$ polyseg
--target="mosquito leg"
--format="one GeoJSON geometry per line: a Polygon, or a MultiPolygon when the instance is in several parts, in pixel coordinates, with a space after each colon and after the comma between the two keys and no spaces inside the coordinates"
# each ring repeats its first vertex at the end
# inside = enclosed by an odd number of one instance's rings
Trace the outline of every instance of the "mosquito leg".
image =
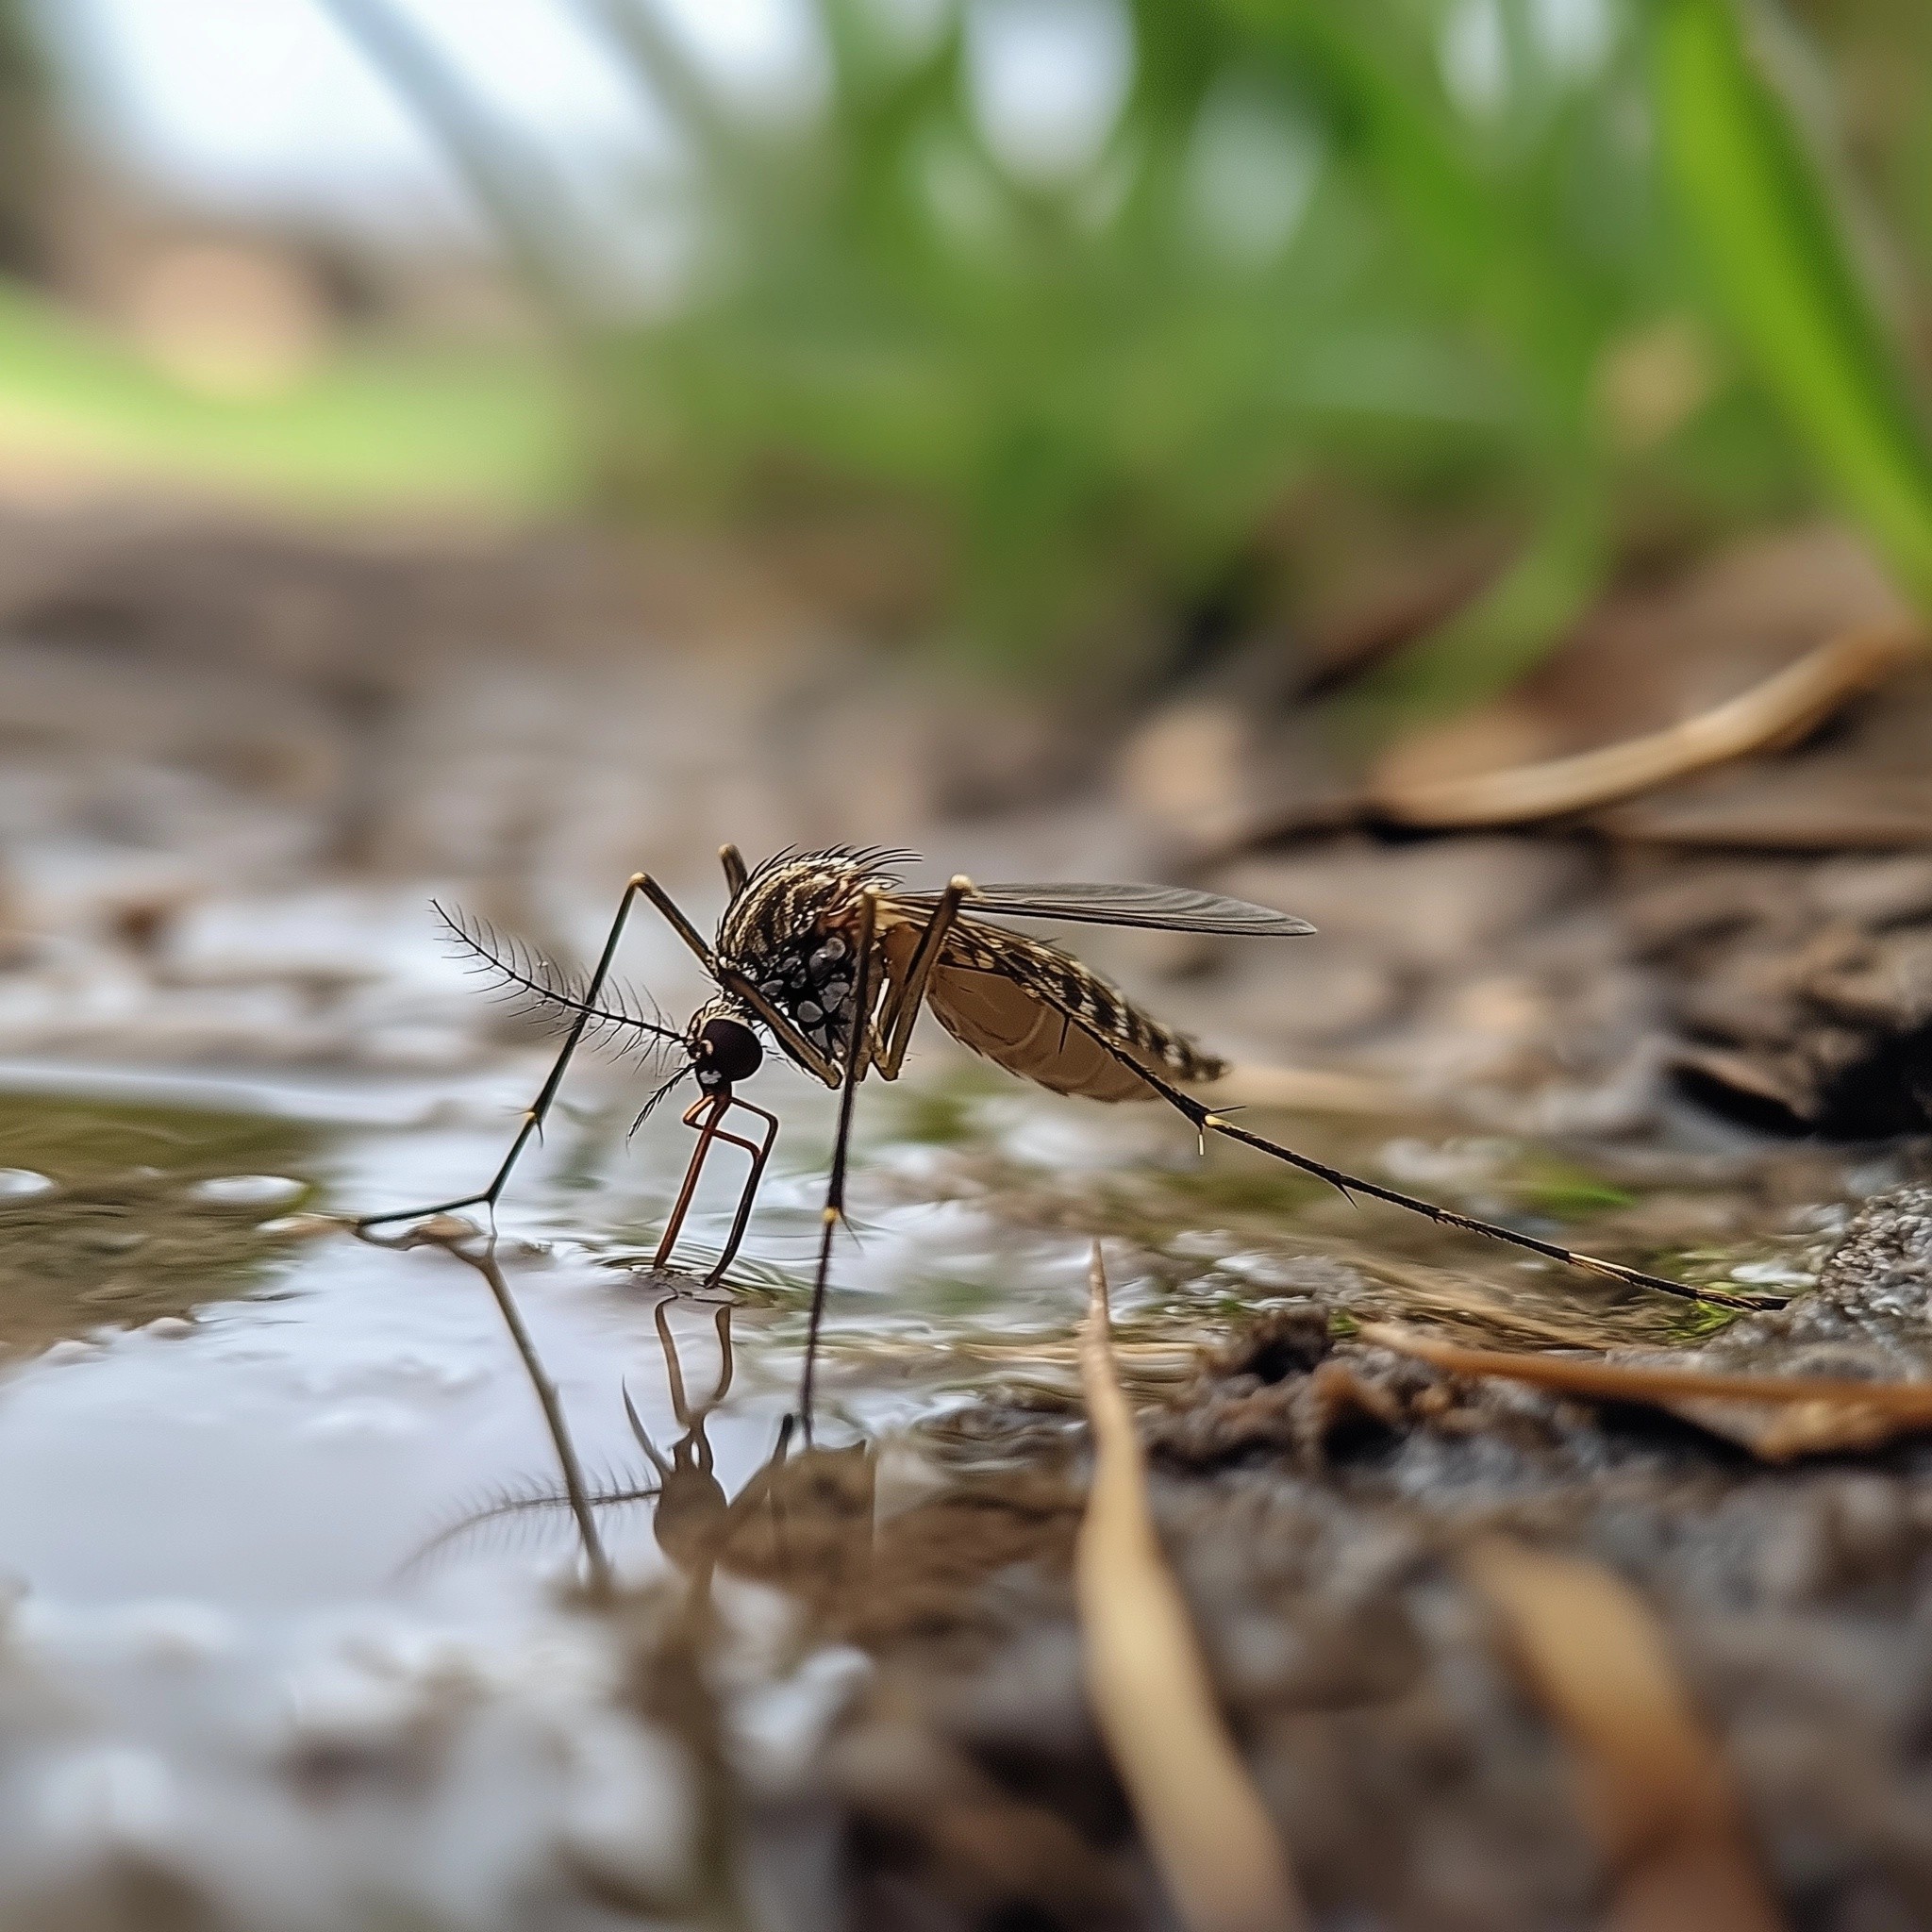
{"type": "Polygon", "coordinates": [[[632,884],[635,889],[643,892],[677,935],[698,958],[709,974],[715,975],[715,960],[710,947],[661,885],[645,874],[635,874],[632,884]]]}
{"type": "Polygon", "coordinates": [[[701,1096],[682,1116],[683,1124],[699,1131],[680,1189],[652,1263],[653,1274],[664,1269],[673,1252],[694,1193],[723,1113],[730,1104],[727,1096],[721,1093],[701,1096]],[[705,1115],[700,1125],[699,1114],[705,1115]]]}
{"type": "Polygon", "coordinates": [[[541,1128],[594,1009],[637,895],[641,891],[656,897],[658,890],[645,874],[638,874],[627,882],[602,951],[579,1009],[540,1092],[525,1113],[518,1133],[491,1182],[480,1191],[438,1204],[362,1217],[355,1223],[358,1230],[396,1221],[423,1218],[481,1204],[493,1210],[522,1153],[541,1128]]]}
{"type": "Polygon", "coordinates": [[[811,1432],[816,1355],[826,1293],[833,1237],[843,1214],[851,1128],[857,1090],[866,1069],[872,1031],[869,1019],[873,994],[874,937],[876,924],[877,894],[870,890],[861,896],[851,1027],[812,1295],[801,1390],[800,1412],[808,1442],[811,1432]]]}
{"type": "Polygon", "coordinates": [[[589,1489],[565,1419],[558,1391],[540,1358],[500,1267],[491,1252],[466,1254],[451,1248],[484,1276],[511,1337],[541,1410],[562,1474],[567,1497],[582,1541],[591,1585],[599,1593],[608,1593],[613,1574],[591,1512],[589,1489]]]}
{"type": "Polygon", "coordinates": [[[730,892],[735,895],[742,889],[749,875],[749,870],[740,850],[735,844],[727,843],[720,848],[719,857],[730,892]]]}
{"type": "Polygon", "coordinates": [[[670,1327],[667,1311],[673,1297],[667,1295],[659,1300],[654,1312],[654,1319],[665,1362],[668,1388],[675,1419],[680,1428],[690,1430],[691,1424],[680,1359],[670,1327]]]}
{"type": "Polygon", "coordinates": [[[715,1324],[719,1349],[720,1374],[712,1393],[705,1406],[708,1411],[722,1402],[730,1391],[735,1374],[735,1359],[732,1330],[733,1307],[727,1303],[719,1307],[715,1324]]]}
{"type": "Polygon", "coordinates": [[[670,1479],[674,1473],[673,1467],[657,1448],[643,1424],[626,1386],[623,1388],[623,1398],[628,1423],[634,1435],[661,1481],[670,1479]]]}
{"type": "Polygon", "coordinates": [[[684,1114],[684,1124],[699,1128],[699,1137],[652,1265],[654,1274],[667,1268],[712,1145],[720,1141],[747,1152],[751,1166],[725,1246],[703,1285],[713,1288],[731,1263],[743,1238],[761,1178],[779,1128],[776,1116],[726,1091],[702,1097],[684,1114]],[[765,1124],[761,1139],[756,1141],[725,1130],[720,1124],[733,1106],[758,1116],[765,1124]],[[708,1108],[700,1126],[699,1114],[708,1108]]]}
{"type": "Polygon", "coordinates": [[[1211,1132],[1276,1158],[1349,1194],[1364,1194],[1424,1216],[1440,1224],[1481,1235],[1584,1271],[1695,1303],[1747,1309],[1782,1307],[1784,1298],[1736,1294],[1700,1289],[1561,1246],[1455,1210],[1329,1166],[1238,1126],[1147,1068],[1075,1016],[1069,1016],[1113,1057],[1131,1069],[1203,1134],[1211,1132]]]}
{"type": "Polygon", "coordinates": [[[791,1056],[831,1088],[839,1087],[841,1075],[839,1066],[806,1038],[797,1026],[752,982],[738,972],[720,967],[714,974],[722,987],[749,1005],[791,1056]]]}
{"type": "Polygon", "coordinates": [[[974,891],[971,879],[956,874],[941,894],[921,936],[903,982],[880,1018],[880,1029],[886,1041],[877,1064],[881,1077],[889,1081],[898,1078],[926,988],[962,900],[974,891]]]}
{"type": "Polygon", "coordinates": [[[721,1135],[751,1155],[751,1166],[724,1247],[705,1283],[706,1288],[715,1287],[723,1277],[741,1244],[766,1165],[780,1127],[777,1116],[741,1099],[736,1103],[741,1108],[758,1115],[767,1125],[758,1144],[731,1135],[721,1135]]]}

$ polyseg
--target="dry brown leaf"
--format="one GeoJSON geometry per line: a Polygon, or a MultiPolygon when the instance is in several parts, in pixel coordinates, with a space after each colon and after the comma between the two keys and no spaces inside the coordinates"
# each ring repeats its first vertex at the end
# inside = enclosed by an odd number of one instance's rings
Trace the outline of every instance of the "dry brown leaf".
{"type": "Polygon", "coordinates": [[[1758,1869],[1726,1768],[1679,1681],[1663,1635],[1643,1599],[1609,1571],[1587,1560],[1538,1551],[1503,1536],[1488,1536],[1466,1552],[1465,1572],[1505,1625],[1510,1649],[1534,1692],[1563,1731],[1576,1758],[1586,1819],[1614,1879],[1605,1932],[1777,1932],[1784,1923],[1758,1869]]]}
{"type": "Polygon", "coordinates": [[[1090,1704],[1150,1850],[1188,1932],[1278,1932],[1305,1925],[1306,1918],[1282,1846],[1224,1723],[1181,1596],[1159,1548],[1147,1498],[1144,1457],[1113,1359],[1107,1284],[1097,1242],[1091,1265],[1090,1309],[1082,1331],[1081,1366],[1093,1444],[1094,1476],[1076,1547],[1075,1586],[1083,1640],[1084,1673],[1090,1704]]]}
{"type": "Polygon", "coordinates": [[[1787,743],[1820,724],[1851,698],[1873,687],[1922,654],[1924,639],[1915,625],[1883,622],[1840,632],[1773,675],[1725,702],[1660,730],[1572,756],[1462,777],[1371,788],[1369,812],[1404,827],[1466,829],[1529,823],[1614,804],[1726,762],[1787,743]]]}
{"type": "Polygon", "coordinates": [[[1803,1455],[1871,1448],[1903,1435],[1932,1429],[1932,1383],[1867,1382],[1851,1378],[1724,1374],[1672,1365],[1641,1365],[1467,1348],[1384,1323],[1368,1323],[1359,1329],[1362,1340],[1417,1357],[1450,1374],[1514,1379],[1578,1397],[1663,1408],[1749,1448],[1766,1461],[1782,1461],[1803,1455]]]}

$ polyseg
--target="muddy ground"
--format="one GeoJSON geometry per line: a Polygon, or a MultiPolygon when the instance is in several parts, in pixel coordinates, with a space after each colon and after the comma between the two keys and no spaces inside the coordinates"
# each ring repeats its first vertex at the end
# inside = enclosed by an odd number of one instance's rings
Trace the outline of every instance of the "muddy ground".
{"type": "MultiPolygon", "coordinates": [[[[622,879],[647,864],[709,919],[717,848],[879,840],[984,877],[1192,876],[1312,918],[1322,933],[1285,951],[1110,935],[1087,949],[1132,989],[1242,1060],[1349,1075],[1347,1114],[1273,1123],[1407,1187],[1699,1283],[1793,1293],[1790,1309],[1724,1322],[1377,1216],[1235,1158],[1199,1166],[1160,1124],[1128,1119],[1074,1160],[932,1045],[923,1084],[879,1128],[865,1204],[882,1217],[970,1214],[997,1231],[974,1279],[1031,1314],[1005,1329],[935,1302],[896,1325],[888,1300],[835,1307],[827,1387],[851,1413],[893,1418],[721,1477],[688,1401],[650,1533],[670,1566],[598,1625],[622,1665],[609,1697],[683,1749],[690,1844],[658,1866],[576,1845],[530,1894],[476,1905],[473,1923],[599,1924],[611,1915],[805,1926],[1158,1926],[1166,1908],[1083,1705],[1067,1561],[1084,1491],[1084,1433],[1069,1367],[1066,1258],[1099,1235],[1132,1291],[1121,1352],[1157,1462],[1157,1508],[1227,1709],[1321,1924],[1424,1928],[1594,1925],[1618,1892],[1566,1742],[1518,1672],[1462,1557],[1493,1530],[1588,1556],[1639,1587],[1738,1789],[1751,1842],[1790,1925],[1863,1932],[1932,1924],[1932,1645],[1925,1451],[1910,1438],[1772,1461],[1735,1415],[1591,1403],[1445,1374],[1360,1335],[1389,1318],[1468,1341],[1874,1380],[1932,1377],[1924,1122],[1932,1071],[1932,673],[1910,672],[1796,747],[1582,822],[1427,841],[1295,829],[1301,807],[1353,781],[1256,649],[1133,711],[1021,699],[875,651],[793,583],[688,542],[623,553],[594,538],[291,533],[132,506],[8,512],[0,528],[0,1051],[10,1090],[0,1166],[25,1178],[0,1207],[0,1323],[17,1364],[96,1332],[196,1321],[213,1295],[258,1293],[293,1233],[289,1202],[230,1186],[238,1169],[308,1175],[321,1128],[291,1120],[169,1158],[102,1141],[86,1095],[109,1076],[303,1081],[455,1095],[538,1064],[530,1034],[424,966],[432,891],[570,955],[591,947],[622,879]],[[744,1741],[743,1588],[777,1588],[792,1658],[833,1658],[809,1745],[760,1758],[744,1741]]],[[[1802,531],[1613,600],[1574,649],[1504,708],[1403,752],[1416,763],[1548,756],[1714,701],[1829,630],[1892,608],[1858,553],[1832,532],[1802,531]]],[[[82,1923],[224,1921],[237,1899],[219,1844],[192,1869],[140,1859],[33,1897],[82,1923]]],[[[437,1776],[431,1744],[405,1734],[281,1762],[296,1806],[437,1776]]],[[[646,1233],[564,1177],[546,1212],[606,1260],[646,1233]]],[[[797,1344],[795,1286],[776,1263],[741,1317],[769,1364],[797,1344]]],[[[695,995],[675,947],[642,935],[639,973],[675,1011],[695,995]]],[[[890,1245],[863,1264],[875,1290],[910,1251],[890,1245]]],[[[542,1474],[510,1501],[556,1513],[542,1474]]],[[[254,1924],[306,1921],[250,1893],[254,1924]]]]}

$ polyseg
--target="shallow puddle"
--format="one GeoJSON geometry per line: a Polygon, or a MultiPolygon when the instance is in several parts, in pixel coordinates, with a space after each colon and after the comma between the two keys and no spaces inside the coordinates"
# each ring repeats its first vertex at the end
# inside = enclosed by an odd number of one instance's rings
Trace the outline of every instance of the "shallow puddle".
{"type": "MultiPolygon", "coordinates": [[[[62,1078],[15,1069],[0,1116],[0,1571],[14,1592],[0,1713],[0,1840],[60,1821],[8,1897],[38,1896],[157,1846],[230,1908],[280,1924],[307,1883],[478,1924],[554,1923],[587,1864],[628,1898],[675,1882],[672,1826],[693,1774],[662,1726],[616,1714],[626,1655],[612,1631],[569,1606],[581,1557],[552,1431],[482,1270],[441,1246],[377,1246],[317,1217],[458,1193],[489,1173],[528,1088],[523,1070],[439,1088],[62,1078]],[[339,1759],[405,1765],[433,1733],[442,1755],[418,1776],[414,1841],[316,1799],[339,1759]],[[275,1838],[291,1849],[280,1868],[250,1847],[275,1838]]],[[[1691,1332],[1697,1311],[1625,1294],[1327,1192],[1137,1110],[1109,1114],[969,1081],[882,1096],[869,1106],[828,1320],[815,1462],[791,1426],[831,1108],[800,1081],[760,1097],[784,1110],[786,1129],[729,1295],[667,1294],[647,1265],[690,1143],[674,1116],[630,1127],[629,1105],[562,1113],[506,1201],[495,1258],[558,1400],[609,1562],[627,1583],[670,1576],[823,1582],[832,1558],[733,1542],[732,1498],[770,1498],[789,1481],[843,1488],[867,1524],[974,1478],[991,1452],[966,1423],[975,1392],[1015,1395],[1065,1441],[1075,1412],[1071,1341],[1091,1239],[1108,1240],[1124,1365],[1149,1392],[1188,1374],[1194,1348],[1244,1309],[1316,1291],[1342,1313],[1420,1315],[1512,1340],[1599,1341],[1691,1332]]],[[[1883,1177],[1810,1152],[1717,1146],[1562,1152],[1416,1124],[1400,1133],[1280,1122],[1312,1151],[1482,1214],[1703,1282],[1801,1286],[1853,1193],[1883,1177]]],[[[858,1659],[799,1643],[759,1650],[740,1676],[769,1701],[746,1748],[799,1763],[858,1659]]],[[[710,1176],[680,1253],[689,1289],[726,1231],[737,1175],[710,1176]]],[[[757,1591],[733,1612],[747,1629],[785,1624],[757,1591]]]]}

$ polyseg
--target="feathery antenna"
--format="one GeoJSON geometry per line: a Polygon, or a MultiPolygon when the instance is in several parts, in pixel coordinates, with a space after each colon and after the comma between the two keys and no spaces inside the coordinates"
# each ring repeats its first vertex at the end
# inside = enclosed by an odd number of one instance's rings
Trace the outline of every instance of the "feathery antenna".
{"type": "Polygon", "coordinates": [[[586,1015],[585,1038],[625,1053],[645,1056],[673,1047],[684,1051],[684,1037],[645,995],[607,979],[594,1005],[588,1000],[589,981],[583,974],[565,968],[520,939],[504,933],[490,922],[434,902],[434,910],[456,949],[467,956],[470,968],[509,1009],[565,1028],[586,1015]]]}

